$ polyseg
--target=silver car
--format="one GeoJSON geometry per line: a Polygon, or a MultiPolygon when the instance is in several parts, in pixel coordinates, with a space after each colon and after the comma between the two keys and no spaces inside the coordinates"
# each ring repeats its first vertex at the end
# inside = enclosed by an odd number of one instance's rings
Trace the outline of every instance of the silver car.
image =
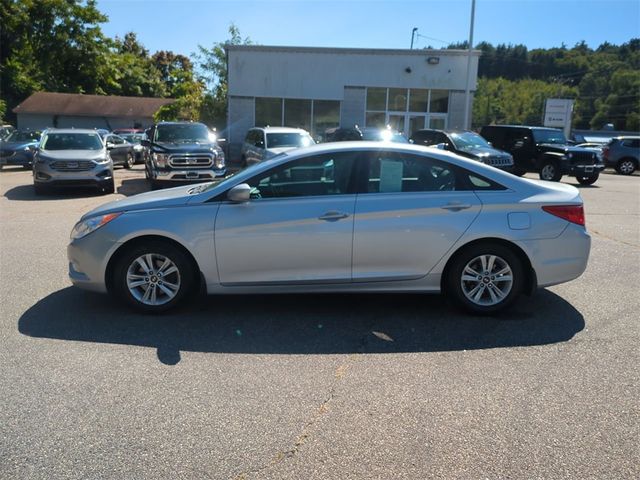
{"type": "Polygon", "coordinates": [[[103,141],[97,131],[88,129],[48,129],[43,134],[33,159],[33,175],[35,194],[43,194],[53,187],[70,187],[87,186],[94,187],[105,193],[113,193],[115,189],[113,174],[113,162],[103,141]]]}
{"type": "Polygon", "coordinates": [[[313,139],[306,130],[297,128],[283,127],[257,127],[249,130],[246,135],[241,151],[241,164],[243,168],[273,157],[279,154],[303,147],[307,147],[315,143],[313,139]]]}
{"type": "Polygon", "coordinates": [[[181,187],[143,194],[107,204],[85,214],[73,229],[68,249],[69,275],[75,286],[99,292],[109,292],[142,311],[157,312],[173,307],[204,287],[211,294],[322,292],[444,292],[470,312],[489,314],[511,305],[521,293],[531,293],[537,288],[569,281],[581,275],[587,265],[591,239],[585,228],[583,203],[577,189],[569,185],[522,179],[489,166],[450,153],[418,146],[369,142],[346,142],[318,145],[279,156],[249,168],[221,182],[181,187]]]}

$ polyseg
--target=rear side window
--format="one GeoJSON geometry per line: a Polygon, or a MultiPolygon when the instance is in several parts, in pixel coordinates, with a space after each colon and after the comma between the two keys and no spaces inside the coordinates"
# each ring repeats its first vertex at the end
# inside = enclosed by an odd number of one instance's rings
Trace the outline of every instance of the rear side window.
{"type": "Polygon", "coordinates": [[[640,146],[640,139],[632,139],[630,140],[626,140],[622,142],[623,145],[630,148],[639,148],[640,146]]]}

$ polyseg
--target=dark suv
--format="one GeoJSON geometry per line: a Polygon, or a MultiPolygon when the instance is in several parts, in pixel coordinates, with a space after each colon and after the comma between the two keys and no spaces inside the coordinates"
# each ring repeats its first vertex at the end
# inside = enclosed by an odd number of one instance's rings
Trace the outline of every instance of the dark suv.
{"type": "Polygon", "coordinates": [[[161,122],[150,128],[147,132],[147,138],[140,143],[148,149],[145,159],[145,170],[146,176],[154,189],[164,185],[181,182],[205,182],[226,175],[225,156],[217,141],[215,134],[208,129],[205,124],[190,122],[161,122]]]}
{"type": "Polygon", "coordinates": [[[479,133],[495,147],[506,151],[512,154],[514,159],[514,174],[521,175],[527,172],[537,172],[542,180],[559,181],[563,175],[575,176],[580,184],[589,185],[595,183],[604,167],[598,152],[569,145],[564,133],[560,130],[550,128],[522,126],[484,126],[479,133]]]}
{"type": "Polygon", "coordinates": [[[476,161],[508,171],[512,170],[514,164],[512,156],[508,153],[495,148],[479,135],[473,132],[467,131],[422,129],[414,132],[410,138],[415,145],[436,146],[476,161]]]}
{"type": "Polygon", "coordinates": [[[602,150],[605,166],[614,168],[620,174],[625,175],[629,175],[633,174],[640,164],[640,137],[635,137],[629,136],[627,137],[618,137],[612,138],[602,150]]]}

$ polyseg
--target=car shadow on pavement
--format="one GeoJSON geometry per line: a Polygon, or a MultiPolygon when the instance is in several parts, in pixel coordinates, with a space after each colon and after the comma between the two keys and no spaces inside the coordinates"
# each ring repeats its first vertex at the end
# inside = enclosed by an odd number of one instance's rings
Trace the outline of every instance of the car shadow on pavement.
{"type": "Polygon", "coordinates": [[[94,197],[104,196],[105,194],[95,188],[85,187],[67,188],[56,190],[51,190],[45,194],[36,196],[33,185],[19,185],[6,191],[4,195],[8,200],[15,201],[32,201],[55,200],[79,198],[94,197]]]}
{"type": "Polygon", "coordinates": [[[117,193],[126,196],[131,196],[146,192],[150,190],[150,186],[149,181],[145,178],[134,178],[130,179],[123,179],[120,186],[117,189],[117,193]]]}
{"type": "Polygon", "coordinates": [[[131,345],[156,348],[159,361],[166,364],[178,364],[181,351],[258,354],[329,354],[451,351],[539,345],[568,341],[586,326],[583,317],[571,304],[548,290],[541,290],[532,297],[522,297],[516,307],[500,317],[474,317],[453,310],[441,296],[412,294],[352,294],[212,296],[199,298],[189,306],[158,316],[138,314],[116,303],[109,296],[90,293],[69,287],[49,295],[27,310],[19,319],[18,328],[23,335],[39,338],[131,345]]]}

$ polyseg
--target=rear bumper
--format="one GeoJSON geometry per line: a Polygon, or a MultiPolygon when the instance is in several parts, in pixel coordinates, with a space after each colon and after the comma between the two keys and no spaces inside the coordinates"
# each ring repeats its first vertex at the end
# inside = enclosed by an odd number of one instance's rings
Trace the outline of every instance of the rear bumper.
{"type": "Polygon", "coordinates": [[[579,277],[586,269],[590,252],[591,242],[591,237],[583,227],[570,223],[560,236],[552,239],[520,241],[516,242],[527,254],[537,277],[538,287],[544,287],[567,282],[579,277]]]}

